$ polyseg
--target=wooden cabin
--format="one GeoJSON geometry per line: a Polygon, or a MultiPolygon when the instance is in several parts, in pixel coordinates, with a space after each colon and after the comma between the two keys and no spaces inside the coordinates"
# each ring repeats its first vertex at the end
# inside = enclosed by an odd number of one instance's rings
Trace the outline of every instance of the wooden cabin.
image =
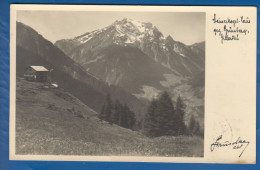
{"type": "Polygon", "coordinates": [[[24,78],[27,80],[31,81],[46,82],[47,82],[48,78],[48,72],[50,71],[43,66],[29,66],[26,70],[24,74],[24,78]]]}

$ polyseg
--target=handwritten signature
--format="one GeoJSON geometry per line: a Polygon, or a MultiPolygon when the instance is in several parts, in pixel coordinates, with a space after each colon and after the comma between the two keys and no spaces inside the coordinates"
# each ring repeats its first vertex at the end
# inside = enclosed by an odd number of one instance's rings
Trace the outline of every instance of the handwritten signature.
{"type": "Polygon", "coordinates": [[[245,151],[247,147],[250,143],[249,141],[243,140],[239,137],[238,137],[236,141],[232,142],[228,141],[221,142],[221,140],[223,136],[221,134],[216,140],[215,142],[211,144],[210,148],[211,152],[212,152],[218,148],[222,148],[232,146],[232,149],[235,150],[242,149],[241,154],[240,152],[239,157],[241,157],[244,152],[245,151]]]}

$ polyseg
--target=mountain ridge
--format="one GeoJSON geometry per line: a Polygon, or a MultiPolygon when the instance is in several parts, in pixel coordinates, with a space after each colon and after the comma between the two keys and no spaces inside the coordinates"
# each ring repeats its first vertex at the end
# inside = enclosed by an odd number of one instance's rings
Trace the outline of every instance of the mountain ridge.
{"type": "Polygon", "coordinates": [[[204,70],[205,54],[205,49],[199,48],[195,45],[188,46],[178,41],[173,40],[173,39],[169,34],[166,38],[158,29],[158,28],[151,23],[146,23],[129,19],[124,19],[116,21],[110,25],[104,28],[91,31],[81,35],[75,37],[71,39],[64,39],[56,41],[54,44],[56,46],[66,53],[70,57],[81,64],[85,60],[87,60],[86,57],[92,54],[87,51],[91,48],[94,52],[101,48],[106,48],[108,44],[115,44],[123,46],[132,46],[138,48],[147,55],[165,67],[172,70],[174,72],[183,76],[191,76],[195,75],[204,70]]]}
{"type": "Polygon", "coordinates": [[[67,90],[81,100],[86,104],[96,111],[99,112],[104,101],[106,93],[110,93],[113,98],[116,98],[124,103],[126,103],[139,115],[143,113],[145,109],[145,105],[141,102],[134,96],[128,93],[122,88],[107,84],[95,77],[90,74],[84,69],[67,56],[50,42],[32,28],[21,23],[17,21],[17,41],[16,39],[17,47],[17,76],[23,76],[24,70],[30,65],[39,65],[45,64],[48,68],[52,68],[54,69],[51,74],[51,77],[67,90]]]}

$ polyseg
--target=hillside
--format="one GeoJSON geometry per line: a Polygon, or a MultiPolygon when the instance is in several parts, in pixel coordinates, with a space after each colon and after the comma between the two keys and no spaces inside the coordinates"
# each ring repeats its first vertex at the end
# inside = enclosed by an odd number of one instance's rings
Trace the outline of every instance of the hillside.
{"type": "Polygon", "coordinates": [[[31,82],[27,81],[22,78],[17,78],[16,105],[16,154],[23,155],[95,155],[107,155],[120,156],[120,155],[131,156],[203,156],[203,139],[196,137],[162,137],[150,139],[143,136],[138,132],[123,128],[116,125],[110,125],[106,122],[101,122],[97,117],[97,113],[83,103],[65,90],[61,88],[57,88],[53,89],[45,87],[45,83],[31,82]]]}
{"type": "Polygon", "coordinates": [[[55,47],[51,42],[47,40],[31,28],[21,23],[17,22],[17,38],[16,36],[17,49],[16,62],[17,68],[16,72],[17,76],[21,76],[29,65],[43,65],[49,69],[53,70],[50,75],[51,81],[56,82],[65,89],[78,98],[86,104],[93,109],[98,112],[100,111],[106,94],[110,93],[111,96],[130,106],[137,114],[137,116],[142,115],[145,110],[146,106],[139,100],[133,95],[129,93],[120,87],[114,85],[110,85],[89,73],[62,52],[59,48],[55,47]]]}

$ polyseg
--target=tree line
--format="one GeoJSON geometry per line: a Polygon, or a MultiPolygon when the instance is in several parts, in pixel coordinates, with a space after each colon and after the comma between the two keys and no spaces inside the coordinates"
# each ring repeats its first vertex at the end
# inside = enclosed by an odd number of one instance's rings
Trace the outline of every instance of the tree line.
{"type": "MultiPolygon", "coordinates": [[[[193,115],[190,118],[188,125],[185,125],[184,117],[185,115],[185,110],[186,106],[181,97],[179,96],[176,101],[175,106],[173,103],[168,93],[164,92],[158,99],[154,99],[151,101],[143,120],[141,130],[143,134],[149,137],[170,136],[186,135],[197,136],[203,136],[200,126],[199,122],[195,119],[193,115]]],[[[111,98],[109,94],[107,94],[105,102],[102,107],[101,111],[99,115],[100,120],[109,122],[109,124],[116,124],[125,128],[132,129],[136,128],[136,123],[135,114],[126,104],[122,104],[116,99],[114,102],[111,98]]]]}
{"type": "Polygon", "coordinates": [[[150,104],[148,108],[147,112],[144,118],[143,124],[143,128],[142,130],[145,135],[149,137],[167,136],[190,135],[202,135],[198,121],[195,120],[194,116],[191,116],[188,126],[185,125],[184,120],[185,110],[186,106],[180,96],[177,99],[175,106],[174,106],[172,101],[168,93],[164,92],[158,99],[153,99],[150,104]]]}
{"type": "Polygon", "coordinates": [[[109,122],[109,124],[116,124],[125,128],[133,129],[135,124],[136,119],[135,118],[135,114],[125,103],[124,105],[119,102],[117,98],[114,102],[113,102],[109,94],[108,95],[107,93],[105,102],[103,105],[101,111],[99,115],[100,120],[103,120],[109,122]]]}

